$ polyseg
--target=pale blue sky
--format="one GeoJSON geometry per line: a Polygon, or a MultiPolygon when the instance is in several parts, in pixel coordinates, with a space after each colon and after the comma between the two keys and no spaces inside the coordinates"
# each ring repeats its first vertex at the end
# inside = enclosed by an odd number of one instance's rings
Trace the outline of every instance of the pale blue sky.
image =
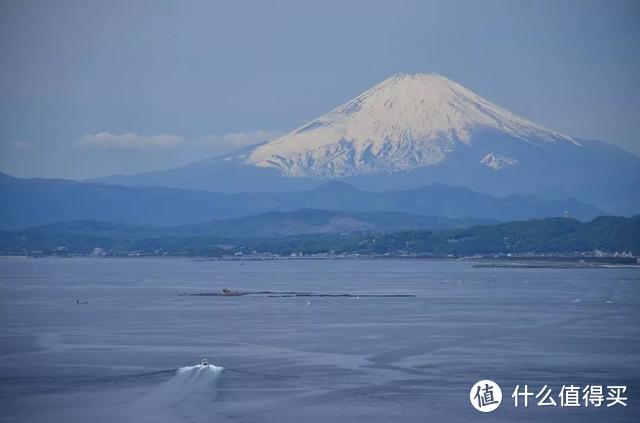
{"type": "Polygon", "coordinates": [[[640,155],[640,2],[634,1],[291,1],[45,1],[0,1],[0,170],[21,176],[90,177],[170,167],[223,152],[231,148],[289,130],[324,113],[396,72],[437,72],[459,82],[507,109],[572,136],[610,141],[640,155]]]}

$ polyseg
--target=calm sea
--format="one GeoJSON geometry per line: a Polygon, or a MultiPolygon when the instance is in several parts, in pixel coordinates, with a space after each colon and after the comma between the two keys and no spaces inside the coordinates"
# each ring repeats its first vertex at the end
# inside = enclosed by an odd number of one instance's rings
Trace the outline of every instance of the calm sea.
{"type": "Polygon", "coordinates": [[[640,421],[640,271],[636,269],[518,269],[474,268],[471,262],[403,260],[290,260],[259,262],[221,262],[180,259],[48,259],[0,258],[0,422],[23,422],[387,422],[640,421]],[[561,386],[626,385],[627,407],[559,407],[561,386]],[[469,395],[472,384],[484,378],[494,381],[502,388],[502,405],[491,414],[480,413],[471,406],[469,395]],[[527,407],[515,408],[511,394],[517,384],[537,393],[546,384],[558,406],[538,407],[534,396],[527,407]],[[236,296],[192,296],[183,294],[217,292],[226,287],[233,290],[289,292],[352,296],[297,296],[293,294],[267,294],[236,296]],[[196,366],[206,357],[212,366],[196,366]]]}

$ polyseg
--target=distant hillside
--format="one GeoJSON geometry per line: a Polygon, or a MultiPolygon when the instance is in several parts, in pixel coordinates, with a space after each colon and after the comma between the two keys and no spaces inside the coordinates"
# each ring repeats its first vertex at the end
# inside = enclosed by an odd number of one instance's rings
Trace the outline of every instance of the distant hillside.
{"type": "Polygon", "coordinates": [[[143,225],[133,225],[96,221],[79,221],[47,224],[20,230],[0,232],[0,249],[19,250],[24,248],[28,250],[45,250],[50,251],[62,246],[68,247],[75,251],[89,251],[97,246],[128,249],[133,244],[150,240],[172,238],[208,238],[244,240],[314,234],[349,233],[383,233],[413,230],[448,230],[495,222],[478,219],[452,219],[415,215],[398,212],[357,212],[302,209],[291,212],[272,212],[236,219],[217,219],[198,224],[172,227],[163,227],[143,225]]]}
{"type": "Polygon", "coordinates": [[[470,227],[481,224],[497,223],[491,220],[470,218],[464,219],[454,219],[432,216],[425,216],[399,212],[374,211],[368,212],[321,210],[313,209],[302,209],[290,212],[268,212],[239,219],[213,220],[208,222],[172,229],[172,234],[177,232],[187,235],[200,236],[204,235],[233,238],[263,238],[322,233],[369,232],[379,233],[412,230],[446,230],[470,227]]]}
{"type": "Polygon", "coordinates": [[[440,233],[434,232],[415,231],[384,235],[374,242],[368,241],[363,243],[360,248],[364,251],[387,251],[407,248],[411,252],[451,253],[460,254],[512,252],[517,253],[533,252],[538,253],[551,253],[600,250],[611,251],[632,251],[640,254],[640,215],[630,218],[602,216],[584,224],[574,219],[560,218],[550,218],[511,222],[492,225],[486,225],[440,233]]]}
{"type": "Polygon", "coordinates": [[[8,229],[21,228],[55,222],[65,222],[81,220],[108,221],[131,224],[143,224],[167,226],[201,222],[217,217],[229,217],[243,212],[225,204],[224,197],[213,193],[163,188],[146,188],[142,189],[82,183],[67,180],[51,179],[27,179],[15,178],[5,174],[0,174],[0,222],[0,228],[8,229]]]}
{"type": "MultiPolygon", "coordinates": [[[[300,252],[304,254],[324,253],[328,252],[369,255],[400,254],[455,255],[502,253],[550,253],[589,252],[597,249],[607,251],[630,251],[640,255],[640,215],[632,218],[616,217],[600,217],[585,223],[569,218],[550,218],[511,222],[447,231],[408,231],[385,234],[338,236],[330,234],[259,240],[235,244],[235,250],[245,254],[253,251],[274,253],[284,255],[300,252]]],[[[207,239],[198,239],[183,245],[184,250],[198,251],[203,254],[207,249],[207,239]]]]}
{"type": "Polygon", "coordinates": [[[175,226],[199,223],[215,219],[239,218],[266,212],[278,211],[283,212],[304,209],[346,210],[359,212],[390,211],[457,219],[471,218],[507,221],[563,215],[566,210],[573,217],[583,220],[588,220],[605,213],[594,207],[574,200],[554,201],[529,196],[513,195],[502,199],[465,188],[437,184],[410,190],[375,192],[358,190],[347,184],[338,182],[329,183],[310,191],[269,193],[247,193],[229,194],[165,188],[135,188],[46,179],[21,179],[0,173],[0,228],[9,229],[23,228],[47,223],[86,220],[106,221],[138,225],[175,226]]]}
{"type": "MultiPolygon", "coordinates": [[[[254,219],[244,219],[224,225],[212,222],[200,227],[163,228],[94,222],[79,222],[64,224],[53,224],[12,232],[0,231],[0,252],[41,251],[45,253],[90,253],[96,246],[112,254],[121,254],[130,252],[179,254],[213,256],[261,253],[284,255],[295,253],[312,254],[323,253],[376,255],[393,254],[429,254],[433,255],[495,253],[556,253],[592,251],[596,249],[608,251],[630,251],[640,255],[640,215],[632,218],[616,217],[601,217],[585,223],[569,218],[550,218],[476,226],[468,228],[439,231],[429,230],[416,230],[393,232],[335,232],[326,230],[326,217],[316,217],[315,226],[323,231],[318,233],[302,232],[293,236],[281,236],[294,228],[301,230],[299,225],[278,224],[270,231],[247,234],[261,222],[275,221],[273,214],[254,219]]],[[[383,221],[391,216],[371,216],[368,222],[383,221]]],[[[313,220],[309,220],[305,231],[314,226],[313,220]]],[[[313,214],[317,211],[300,211],[304,215],[313,214]]],[[[336,212],[333,216],[346,216],[336,212]]],[[[294,213],[291,221],[297,221],[294,213]]]]}

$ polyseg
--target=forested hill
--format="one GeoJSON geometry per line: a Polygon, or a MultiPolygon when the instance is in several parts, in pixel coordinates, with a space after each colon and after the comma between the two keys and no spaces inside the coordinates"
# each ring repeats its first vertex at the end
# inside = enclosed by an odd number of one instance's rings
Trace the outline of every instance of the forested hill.
{"type": "Polygon", "coordinates": [[[353,231],[265,237],[231,236],[212,232],[142,226],[131,226],[100,222],[83,222],[46,225],[25,230],[0,232],[0,250],[3,254],[36,251],[46,254],[88,254],[98,247],[107,254],[125,254],[133,252],[145,254],[177,254],[211,256],[263,254],[289,255],[294,253],[311,254],[341,254],[390,255],[405,254],[456,255],[506,253],[564,253],[600,250],[611,252],[624,251],[640,254],[640,215],[629,218],[604,216],[585,223],[569,218],[550,218],[511,222],[447,230],[417,230],[393,232],[353,231]]]}

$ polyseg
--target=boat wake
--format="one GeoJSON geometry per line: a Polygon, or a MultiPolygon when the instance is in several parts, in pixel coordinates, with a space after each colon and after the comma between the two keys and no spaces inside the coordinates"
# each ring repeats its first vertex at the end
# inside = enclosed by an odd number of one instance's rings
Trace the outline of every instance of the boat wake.
{"type": "Polygon", "coordinates": [[[175,374],[168,380],[152,388],[135,402],[134,411],[139,421],[152,421],[156,422],[175,421],[197,421],[212,414],[218,389],[218,381],[224,368],[209,364],[203,365],[188,366],[177,369],[175,374]]]}

